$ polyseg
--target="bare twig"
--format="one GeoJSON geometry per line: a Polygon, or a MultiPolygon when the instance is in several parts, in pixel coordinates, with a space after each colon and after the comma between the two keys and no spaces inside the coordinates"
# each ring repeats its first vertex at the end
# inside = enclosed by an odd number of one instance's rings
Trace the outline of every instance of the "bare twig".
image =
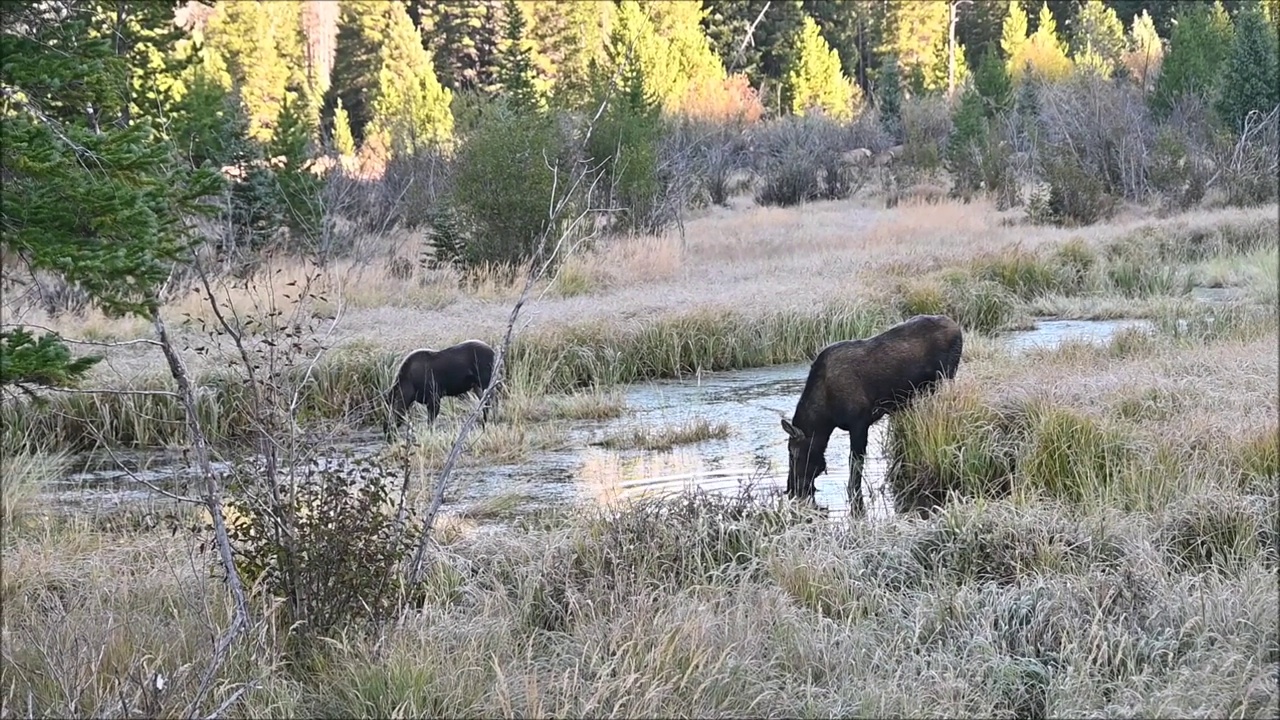
{"type": "Polygon", "coordinates": [[[33,328],[57,336],[65,343],[90,346],[115,348],[136,345],[160,346],[157,341],[147,338],[141,338],[124,341],[108,342],[74,339],[63,336],[56,330],[42,325],[30,323],[2,323],[0,327],[20,327],[33,328]]]}
{"type": "Polygon", "coordinates": [[[236,567],[222,509],[222,491],[220,483],[213,471],[206,438],[198,416],[195,392],[184,362],[171,343],[167,328],[157,309],[152,311],[152,321],[171,373],[177,384],[185,410],[195,459],[205,482],[204,503],[209,511],[214,531],[214,539],[220,561],[226,574],[226,582],[234,603],[234,611],[231,625],[219,639],[199,689],[184,714],[190,717],[194,715],[194,710],[208,693],[215,676],[225,660],[229,650],[249,624],[249,610],[244,588],[236,567]]]}
{"type": "Polygon", "coordinates": [[[732,74],[736,69],[748,44],[752,43],[755,30],[769,8],[772,2],[766,1],[764,5],[755,19],[749,27],[728,69],[726,74],[732,74]]]}

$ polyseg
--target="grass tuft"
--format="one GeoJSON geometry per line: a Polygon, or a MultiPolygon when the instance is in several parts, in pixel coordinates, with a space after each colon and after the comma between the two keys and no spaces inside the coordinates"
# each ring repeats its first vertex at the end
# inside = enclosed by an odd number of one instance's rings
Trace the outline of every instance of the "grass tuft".
{"type": "Polygon", "coordinates": [[[604,448],[623,450],[665,451],[679,445],[695,444],[709,440],[727,438],[732,432],[732,428],[725,422],[712,422],[702,418],[696,418],[678,424],[654,428],[646,426],[636,427],[631,432],[605,437],[599,444],[604,448]]]}

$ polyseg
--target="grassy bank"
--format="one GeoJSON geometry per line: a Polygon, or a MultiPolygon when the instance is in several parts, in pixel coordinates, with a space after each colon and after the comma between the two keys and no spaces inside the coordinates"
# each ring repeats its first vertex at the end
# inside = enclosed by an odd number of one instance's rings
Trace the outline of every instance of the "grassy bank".
{"type": "MultiPolygon", "coordinates": [[[[1262,517],[1231,495],[1192,517],[1180,505],[1143,514],[1104,510],[1074,516],[1051,505],[1004,502],[955,505],[927,521],[837,524],[805,522],[795,511],[747,497],[686,497],[548,514],[518,528],[482,533],[447,527],[426,579],[401,619],[381,628],[347,626],[304,658],[282,654],[284,631],[270,616],[230,657],[202,708],[206,712],[250,681],[256,686],[228,709],[228,717],[576,716],[1048,716],[1108,714],[1174,716],[1267,717],[1277,713],[1277,560],[1262,517]]],[[[173,715],[194,698],[209,651],[209,630],[226,624],[227,611],[220,592],[169,533],[78,521],[9,539],[3,588],[6,611],[4,707],[35,716],[173,715]]]]}
{"type": "MultiPolygon", "coordinates": [[[[960,320],[970,334],[1027,326],[1030,316],[1048,313],[1071,317],[1161,317],[1188,305],[1191,288],[1202,285],[1233,288],[1241,293],[1235,304],[1276,307],[1275,282],[1266,282],[1276,263],[1277,221],[1249,216],[1211,225],[1171,222],[1150,223],[1116,238],[1092,243],[1076,236],[1058,244],[1042,243],[1032,250],[1016,246],[981,253],[923,272],[917,266],[889,263],[867,283],[858,300],[836,300],[808,307],[789,306],[754,312],[706,306],[644,318],[600,320],[538,326],[516,337],[511,362],[512,412],[498,414],[499,422],[559,419],[610,411],[614,398],[582,402],[583,397],[622,383],[679,377],[699,371],[738,369],[806,360],[829,341],[870,335],[903,318],[918,313],[946,313],[960,320]]],[[[182,411],[173,397],[164,395],[56,394],[42,407],[10,400],[3,406],[3,447],[32,449],[22,439],[40,437],[43,445],[80,451],[100,445],[158,447],[180,443],[185,436],[182,411]]],[[[301,383],[302,371],[286,371],[281,384],[298,392],[297,418],[302,422],[340,428],[376,428],[383,412],[380,399],[402,354],[365,342],[353,342],[330,352],[301,383]]],[[[218,443],[231,446],[243,440],[255,423],[242,380],[224,373],[203,376],[199,407],[208,434],[218,443]]],[[[166,378],[145,375],[121,389],[162,390],[171,386],[166,378]]]]}
{"type": "MultiPolygon", "coordinates": [[[[906,506],[922,497],[946,503],[926,517],[825,521],[775,497],[686,495],[530,511],[515,494],[454,511],[439,524],[425,580],[389,591],[361,582],[386,551],[364,534],[310,526],[331,545],[297,560],[293,570],[319,582],[340,571],[356,597],[349,607],[391,607],[381,623],[354,613],[309,642],[259,574],[252,601],[256,624],[215,677],[195,714],[206,715],[247,687],[224,711],[229,717],[550,716],[1197,716],[1261,718],[1280,714],[1280,489],[1276,294],[1262,283],[1275,258],[1272,240],[1167,254],[1172,280],[1131,285],[1155,290],[1124,294],[1121,251],[1049,245],[1027,253],[981,256],[916,274],[909,283],[994,287],[1022,314],[1042,303],[1130,303],[1152,320],[1153,332],[1124,331],[1105,344],[1074,343],[1013,355],[987,336],[973,335],[958,379],[889,423],[890,482],[906,506]],[[1214,283],[1237,290],[1226,303],[1186,299],[1187,287],[1214,283]]],[[[0,697],[7,714],[39,716],[178,716],[197,698],[214,639],[231,617],[197,517],[162,504],[129,506],[99,516],[54,514],[39,494],[65,462],[54,454],[15,460],[26,473],[4,473],[4,635],[0,697]]],[[[612,384],[695,369],[802,359],[830,333],[868,334],[901,314],[901,277],[887,276],[862,305],[762,319],[701,311],[643,321],[538,329],[521,339],[513,386],[492,429],[473,437],[474,457],[509,460],[558,440],[554,419],[616,416],[626,411],[612,384]]],[[[356,415],[361,390],[395,359],[366,345],[337,354],[317,375],[312,419],[356,415]]],[[[440,432],[419,431],[409,498],[419,514],[462,403],[450,403],[440,432]]],[[[696,419],[665,434],[613,438],[623,446],[655,447],[716,432],[696,419]]]]}

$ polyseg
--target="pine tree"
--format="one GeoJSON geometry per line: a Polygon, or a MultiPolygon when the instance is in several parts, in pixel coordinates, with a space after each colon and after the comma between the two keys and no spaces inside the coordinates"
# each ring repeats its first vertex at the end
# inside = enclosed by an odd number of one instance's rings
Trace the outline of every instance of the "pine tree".
{"type": "Polygon", "coordinates": [[[330,88],[326,95],[323,115],[327,124],[333,123],[336,104],[340,100],[348,115],[353,140],[358,145],[363,143],[370,117],[373,94],[376,90],[381,62],[380,53],[384,38],[388,32],[391,4],[382,0],[341,0],[334,66],[330,88]]]}
{"type": "Polygon", "coordinates": [[[1072,41],[1072,57],[1077,66],[1082,67],[1106,77],[1114,75],[1121,62],[1125,49],[1124,29],[1114,9],[1103,4],[1102,0],[1086,0],[1076,16],[1072,41]]]}
{"type": "Polygon", "coordinates": [[[301,24],[303,40],[303,57],[306,82],[303,95],[307,98],[308,104],[307,112],[311,121],[318,129],[325,97],[332,83],[332,76],[336,53],[336,40],[341,3],[330,0],[303,0],[301,11],[301,24]]]}
{"type": "Polygon", "coordinates": [[[785,77],[794,49],[791,44],[805,17],[802,0],[773,0],[766,5],[765,0],[713,0],[706,3],[708,12],[703,21],[703,25],[713,50],[720,58],[727,72],[741,72],[747,75],[752,85],[759,88],[778,83],[785,77]],[[742,44],[748,30],[759,17],[759,21],[746,48],[742,44]]]}
{"type": "Polygon", "coordinates": [[[437,80],[430,54],[424,49],[410,18],[402,5],[388,5],[387,33],[379,53],[380,63],[377,86],[373,95],[367,138],[377,137],[380,144],[395,155],[406,156],[450,139],[453,131],[453,118],[451,112],[452,93],[437,80]]]}
{"type": "MultiPolygon", "coordinates": [[[[947,2],[902,2],[889,5],[889,14],[886,19],[887,25],[882,52],[895,54],[901,72],[911,80],[911,85],[919,92],[947,90],[948,71],[949,7],[947,2]]],[[[957,47],[957,75],[963,76],[963,50],[957,47]]]]}
{"type": "Polygon", "coordinates": [[[993,45],[989,45],[974,76],[974,90],[982,101],[985,116],[989,118],[1006,111],[1012,106],[1013,96],[1012,81],[1007,72],[993,45]]]}
{"type": "Polygon", "coordinates": [[[948,171],[952,178],[955,192],[962,197],[968,197],[980,188],[981,175],[978,170],[974,147],[984,135],[986,131],[984,112],[985,101],[974,87],[969,87],[963,93],[958,107],[953,116],[953,129],[948,141],[945,157],[945,163],[948,171]]]}
{"type": "Polygon", "coordinates": [[[217,56],[219,64],[225,67],[223,86],[229,89],[233,83],[238,88],[250,120],[250,136],[264,143],[271,139],[288,87],[301,87],[306,84],[305,67],[302,61],[301,8],[298,0],[285,0],[270,3],[222,1],[217,4],[205,30],[206,45],[217,56]]]}
{"type": "Polygon", "coordinates": [[[334,150],[342,157],[353,157],[356,151],[356,147],[350,124],[349,116],[342,104],[341,99],[337,99],[333,125],[333,142],[334,150]]]}
{"type": "Polygon", "coordinates": [[[1067,55],[1066,48],[1058,34],[1055,18],[1047,3],[1042,3],[1038,16],[1037,27],[1024,44],[1018,49],[1018,53],[1010,58],[1011,67],[1018,68],[1019,74],[1028,67],[1041,80],[1053,80],[1063,78],[1071,72],[1072,64],[1067,55]]]}
{"type": "Polygon", "coordinates": [[[1141,14],[1134,16],[1128,39],[1128,48],[1124,55],[1123,61],[1129,75],[1147,93],[1155,88],[1155,79],[1159,74],[1164,53],[1162,41],[1156,31],[1154,22],[1150,14],[1144,10],[1141,14]]]}
{"type": "Polygon", "coordinates": [[[1230,22],[1220,4],[1210,7],[1200,4],[1184,5],[1177,18],[1151,101],[1152,109],[1160,116],[1167,114],[1182,97],[1189,94],[1208,99],[1215,94],[1232,45],[1232,31],[1230,22]]]}
{"type": "Polygon", "coordinates": [[[505,22],[497,76],[498,83],[514,109],[523,113],[538,112],[543,106],[543,99],[536,89],[531,47],[527,37],[524,9],[514,0],[505,0],[504,5],[505,22]]]}
{"type": "MultiPolygon", "coordinates": [[[[667,47],[664,87],[660,85],[659,90],[664,97],[664,106],[671,111],[683,113],[689,104],[724,92],[726,77],[725,68],[712,49],[701,27],[706,12],[700,4],[678,0],[650,0],[646,5],[652,17],[655,30],[667,47]]],[[[660,74],[662,62],[658,62],[653,69],[654,74],[660,74]]]]}
{"type": "Polygon", "coordinates": [[[1010,76],[1016,78],[1021,71],[1022,67],[1020,63],[1024,47],[1028,40],[1028,18],[1020,0],[1008,0],[1008,7],[1002,27],[1001,46],[1007,63],[1006,70],[1010,76]]]}
{"type": "Polygon", "coordinates": [[[502,22],[502,0],[417,0],[414,4],[422,42],[433,58],[436,76],[441,84],[453,91],[472,91],[487,94],[497,91],[497,79],[502,22]]]}
{"type": "Polygon", "coordinates": [[[1243,129],[1244,120],[1252,110],[1267,113],[1280,104],[1280,73],[1278,69],[1276,32],[1267,25],[1265,17],[1259,9],[1248,9],[1237,15],[1235,23],[1234,44],[1227,62],[1221,94],[1215,107],[1222,121],[1238,132],[1243,129]]]}
{"type": "MultiPolygon", "coordinates": [[[[198,202],[221,186],[217,173],[178,162],[174,146],[130,106],[129,79],[136,70],[130,53],[117,51],[111,39],[96,31],[121,8],[116,3],[84,2],[68,5],[31,4],[8,7],[0,31],[0,86],[5,87],[4,112],[0,114],[0,195],[0,251],[13,261],[2,266],[6,276],[15,266],[55,273],[84,290],[106,313],[149,315],[158,306],[157,293],[188,246],[188,215],[202,211],[198,202]]],[[[56,335],[36,335],[20,324],[0,329],[0,386],[25,387],[75,384],[98,360],[74,357],[56,335]]]]}
{"type": "Polygon", "coordinates": [[[287,224],[295,232],[308,240],[317,238],[322,219],[319,196],[321,184],[319,179],[309,168],[310,160],[315,154],[312,145],[316,130],[309,112],[310,105],[302,88],[296,88],[287,94],[279,115],[277,129],[268,148],[287,224]]]}
{"type": "Polygon", "coordinates": [[[838,120],[848,120],[853,116],[855,105],[861,101],[860,92],[850,80],[843,75],[839,55],[824,40],[816,23],[812,18],[806,17],[795,41],[795,55],[784,85],[784,99],[791,112],[802,116],[813,107],[838,120]]]}
{"type": "Polygon", "coordinates": [[[891,54],[883,59],[876,85],[877,101],[881,122],[889,134],[896,138],[900,138],[901,110],[902,91],[901,86],[901,78],[898,68],[896,57],[891,54]]]}
{"type": "Polygon", "coordinates": [[[858,76],[861,54],[858,45],[858,34],[864,24],[865,4],[846,0],[802,0],[802,10],[817,23],[824,39],[841,58],[843,74],[852,80],[858,76]]]}
{"type": "Polygon", "coordinates": [[[606,63],[606,48],[617,7],[613,2],[565,2],[558,0],[534,0],[527,3],[530,22],[529,34],[534,50],[534,60],[540,79],[549,90],[549,101],[557,107],[574,109],[584,106],[592,96],[592,68],[606,63]]]}

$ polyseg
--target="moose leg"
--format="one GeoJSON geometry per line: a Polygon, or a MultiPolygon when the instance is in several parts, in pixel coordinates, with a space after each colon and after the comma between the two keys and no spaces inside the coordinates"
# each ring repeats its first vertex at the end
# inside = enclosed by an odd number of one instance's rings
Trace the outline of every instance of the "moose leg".
{"type": "Polygon", "coordinates": [[[850,438],[850,460],[849,469],[848,494],[851,510],[859,516],[865,516],[865,506],[861,489],[861,480],[862,472],[868,440],[869,426],[864,424],[854,426],[849,432],[850,438]]]}
{"type": "Polygon", "coordinates": [[[472,387],[472,392],[475,396],[478,403],[482,403],[481,412],[481,425],[483,426],[487,423],[487,419],[490,407],[490,403],[484,403],[484,386],[480,384],[477,384],[472,387]]]}

